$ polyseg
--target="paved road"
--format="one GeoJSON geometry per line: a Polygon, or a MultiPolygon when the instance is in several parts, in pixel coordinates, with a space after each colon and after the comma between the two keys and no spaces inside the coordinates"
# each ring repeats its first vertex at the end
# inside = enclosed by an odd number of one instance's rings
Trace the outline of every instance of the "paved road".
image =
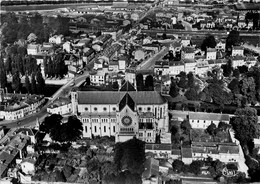
{"type": "Polygon", "coordinates": [[[164,47],[163,49],[156,54],[147,60],[143,61],[139,66],[138,64],[137,70],[148,70],[153,69],[154,65],[156,61],[160,60],[168,53],[169,49],[168,47],[164,47]]]}
{"type": "Polygon", "coordinates": [[[1,123],[0,121],[0,125],[2,126],[6,126],[7,128],[22,127],[26,126],[26,127],[30,126],[34,126],[36,123],[38,118],[39,122],[40,122],[48,115],[47,111],[47,107],[55,100],[59,97],[60,97],[64,89],[68,89],[73,82],[76,84],[73,86],[78,86],[84,82],[86,77],[90,74],[89,73],[88,71],[84,71],[86,72],[82,75],[75,78],[75,80],[71,80],[64,85],[57,91],[55,93],[47,103],[47,104],[42,107],[40,111],[31,115],[25,117],[16,121],[9,121],[8,123],[5,121],[1,123]],[[18,124],[19,121],[19,126],[18,124]]]}

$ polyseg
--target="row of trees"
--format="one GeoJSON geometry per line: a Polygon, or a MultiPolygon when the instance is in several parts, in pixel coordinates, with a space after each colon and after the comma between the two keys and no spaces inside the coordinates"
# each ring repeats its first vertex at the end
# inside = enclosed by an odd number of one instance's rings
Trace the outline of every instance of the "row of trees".
{"type": "Polygon", "coordinates": [[[139,73],[136,76],[136,80],[137,90],[140,91],[153,91],[154,89],[154,80],[152,75],[148,75],[145,79],[145,82],[144,79],[143,74],[139,73]]]}
{"type": "Polygon", "coordinates": [[[19,18],[13,13],[6,13],[8,14],[3,14],[1,17],[1,22],[5,25],[2,31],[3,38],[2,42],[2,46],[6,46],[8,44],[12,44],[16,41],[20,39],[25,39],[25,41],[30,34],[30,33],[34,33],[37,37],[36,41],[40,43],[47,42],[48,42],[49,36],[52,34],[59,34],[68,35],[69,33],[69,18],[67,18],[59,16],[56,18],[51,17],[45,18],[44,18],[39,14],[37,13],[29,17],[28,15],[20,16],[19,18]]]}
{"type": "Polygon", "coordinates": [[[65,65],[64,57],[64,53],[57,53],[53,58],[49,57],[45,57],[43,62],[44,68],[44,70],[46,77],[58,77],[63,78],[66,74],[67,76],[68,71],[68,67],[69,66],[65,65]]]}
{"type": "Polygon", "coordinates": [[[7,59],[6,63],[4,63],[2,57],[0,60],[0,82],[1,88],[6,88],[8,87],[7,74],[11,74],[12,76],[12,81],[11,86],[13,91],[17,93],[21,92],[22,88],[22,84],[21,81],[22,73],[25,77],[25,86],[27,93],[32,94],[42,94],[44,93],[45,81],[42,76],[40,69],[40,66],[38,66],[35,59],[30,57],[27,57],[22,60],[19,60],[23,62],[22,63],[18,62],[11,62],[10,58],[7,58],[7,59]],[[22,72],[27,71],[24,73],[22,72]]]}

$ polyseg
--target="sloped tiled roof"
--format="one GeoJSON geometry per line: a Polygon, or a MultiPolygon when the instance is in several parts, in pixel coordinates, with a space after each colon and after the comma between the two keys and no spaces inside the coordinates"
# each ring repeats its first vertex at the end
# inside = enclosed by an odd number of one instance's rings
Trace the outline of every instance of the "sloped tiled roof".
{"type": "Polygon", "coordinates": [[[142,174],[142,177],[145,178],[149,178],[154,175],[155,176],[159,176],[159,161],[153,158],[150,157],[145,161],[144,166],[145,170],[144,171],[142,174]]]}
{"type": "Polygon", "coordinates": [[[136,90],[132,84],[128,81],[125,81],[125,82],[121,87],[119,91],[136,91],[136,90]]]}
{"type": "Polygon", "coordinates": [[[189,119],[201,120],[205,120],[220,121],[228,121],[230,120],[229,115],[225,114],[211,113],[195,112],[189,112],[189,119]]]}
{"type": "MultiPolygon", "coordinates": [[[[78,103],[81,104],[118,104],[125,94],[125,92],[111,91],[79,91],[78,94],[78,103]]],[[[129,94],[136,104],[162,104],[166,102],[166,101],[158,92],[154,91],[130,91],[129,94]]]]}

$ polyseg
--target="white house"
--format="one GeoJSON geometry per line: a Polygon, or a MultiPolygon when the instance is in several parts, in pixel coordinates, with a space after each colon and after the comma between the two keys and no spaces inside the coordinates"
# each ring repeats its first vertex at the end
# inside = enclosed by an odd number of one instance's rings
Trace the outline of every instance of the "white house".
{"type": "Polygon", "coordinates": [[[70,42],[68,41],[64,43],[63,46],[63,50],[64,50],[69,53],[71,52],[72,48],[72,46],[70,42]]]}
{"type": "Polygon", "coordinates": [[[175,62],[170,62],[169,65],[169,74],[170,76],[174,76],[178,75],[181,71],[184,71],[184,63],[181,61],[173,61],[175,62]]]}
{"type": "Polygon", "coordinates": [[[70,99],[63,97],[59,97],[58,99],[54,101],[51,105],[48,106],[47,111],[48,113],[53,114],[58,114],[62,115],[71,113],[71,103],[70,99]]]}
{"type": "Polygon", "coordinates": [[[194,47],[186,47],[182,49],[181,55],[181,59],[194,59],[195,57],[195,51],[194,47]]]}
{"type": "Polygon", "coordinates": [[[232,49],[232,56],[237,56],[235,55],[244,56],[244,48],[241,46],[233,46],[232,49]]]}
{"type": "Polygon", "coordinates": [[[217,52],[215,48],[207,48],[206,56],[206,60],[216,60],[217,52]]]}
{"type": "Polygon", "coordinates": [[[226,47],[226,45],[224,41],[220,40],[217,44],[216,47],[217,51],[225,51],[226,47]]]}
{"type": "Polygon", "coordinates": [[[27,54],[30,55],[36,55],[40,52],[41,48],[41,45],[37,44],[29,44],[27,47],[27,54]]]}
{"type": "Polygon", "coordinates": [[[35,165],[36,161],[33,159],[24,159],[20,164],[23,174],[24,173],[27,175],[34,175],[36,170],[35,169],[35,165]]]}
{"type": "Polygon", "coordinates": [[[229,115],[225,114],[212,113],[196,112],[189,112],[188,117],[188,119],[192,127],[192,128],[196,129],[195,128],[205,129],[212,123],[214,123],[217,127],[220,121],[221,122],[229,123],[230,118],[229,115]]]}
{"type": "Polygon", "coordinates": [[[195,73],[196,69],[196,61],[193,59],[185,59],[183,60],[182,60],[184,64],[184,70],[187,74],[188,73],[190,72],[195,73]]]}
{"type": "Polygon", "coordinates": [[[90,73],[90,81],[92,85],[97,85],[95,86],[103,85],[107,82],[106,81],[107,72],[102,70],[98,70],[97,72],[90,73]]]}
{"type": "Polygon", "coordinates": [[[191,37],[189,36],[185,36],[181,38],[181,43],[183,47],[188,47],[186,46],[190,45],[191,41],[191,37]]]}
{"type": "Polygon", "coordinates": [[[206,73],[207,73],[207,72],[209,69],[209,65],[207,60],[197,60],[195,73],[198,75],[202,75],[206,73]]]}
{"type": "Polygon", "coordinates": [[[231,58],[231,66],[234,68],[238,68],[236,67],[241,66],[245,65],[245,58],[244,57],[240,55],[237,55],[231,58]]]}
{"type": "Polygon", "coordinates": [[[150,152],[153,153],[155,158],[170,158],[170,157],[172,150],[172,145],[170,144],[150,144],[150,143],[145,145],[145,151],[146,153],[150,152]]]}
{"type": "Polygon", "coordinates": [[[60,44],[64,41],[64,39],[63,35],[55,35],[49,38],[49,43],[60,44]]]}

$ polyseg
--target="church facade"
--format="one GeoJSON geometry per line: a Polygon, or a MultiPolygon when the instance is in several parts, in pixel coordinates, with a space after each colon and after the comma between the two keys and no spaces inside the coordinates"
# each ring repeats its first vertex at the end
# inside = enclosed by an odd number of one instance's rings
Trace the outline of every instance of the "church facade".
{"type": "Polygon", "coordinates": [[[135,137],[146,142],[154,143],[157,136],[169,131],[168,103],[158,92],[154,91],[71,91],[72,108],[72,112],[80,118],[83,124],[83,137],[90,138],[94,136],[115,136],[115,142],[123,142],[135,137]]]}

